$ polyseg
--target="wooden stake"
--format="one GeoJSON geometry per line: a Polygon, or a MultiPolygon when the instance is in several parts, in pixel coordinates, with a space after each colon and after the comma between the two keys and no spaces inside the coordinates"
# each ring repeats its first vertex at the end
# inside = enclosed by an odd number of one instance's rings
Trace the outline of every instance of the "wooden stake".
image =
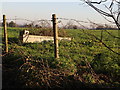
{"type": "Polygon", "coordinates": [[[8,50],[8,41],[7,32],[7,28],[6,17],[7,16],[3,15],[3,23],[4,33],[4,37],[5,47],[5,51],[7,54],[8,50]]]}
{"type": "Polygon", "coordinates": [[[103,41],[103,30],[101,30],[101,41],[103,41]]]}
{"type": "Polygon", "coordinates": [[[54,54],[56,59],[59,58],[59,54],[58,43],[58,32],[57,25],[56,14],[53,14],[52,17],[53,23],[53,27],[54,39],[54,54]]]}

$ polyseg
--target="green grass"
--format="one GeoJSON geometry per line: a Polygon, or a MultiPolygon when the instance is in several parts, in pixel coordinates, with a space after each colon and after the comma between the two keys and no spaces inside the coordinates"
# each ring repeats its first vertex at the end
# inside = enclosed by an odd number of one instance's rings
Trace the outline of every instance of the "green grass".
{"type": "MultiPolygon", "coordinates": [[[[88,35],[89,33],[94,35],[99,39],[101,39],[101,30],[86,30],[83,32],[82,30],[76,29],[66,29],[65,28],[64,33],[68,34],[65,36],[68,36],[72,38],[72,40],[70,41],[59,41],[59,54],[60,58],[58,59],[54,59],[54,45],[52,41],[39,43],[20,44],[18,43],[19,39],[18,40],[19,34],[19,32],[27,28],[8,28],[8,32],[9,44],[9,51],[14,51],[12,52],[10,57],[9,55],[5,57],[5,61],[2,63],[6,63],[6,62],[11,65],[11,64],[16,66],[16,65],[20,66],[23,62],[12,63],[11,61],[16,61],[14,60],[20,59],[21,60],[26,58],[29,56],[31,59],[40,61],[43,60],[47,60],[51,68],[55,68],[64,69],[68,70],[73,74],[78,71],[79,71],[78,68],[79,65],[83,66],[85,65],[85,61],[88,61],[92,67],[94,71],[98,74],[104,74],[110,76],[112,80],[111,83],[112,83],[118,86],[120,85],[118,78],[120,77],[120,64],[119,59],[120,59],[118,55],[111,51],[107,48],[98,40],[94,37],[90,35],[88,35]],[[116,82],[117,84],[113,83],[116,82]]],[[[117,38],[115,38],[108,34],[107,32],[103,31],[103,37],[102,41],[109,47],[116,52],[119,52],[119,47],[118,43],[119,39],[117,38]]],[[[118,32],[118,30],[108,30],[108,32],[112,34],[114,36],[119,37],[118,32]]],[[[36,33],[40,31],[37,28],[36,32],[34,28],[34,32],[31,29],[30,33],[36,33]]],[[[89,77],[91,82],[92,83],[90,76],[89,77]]]]}

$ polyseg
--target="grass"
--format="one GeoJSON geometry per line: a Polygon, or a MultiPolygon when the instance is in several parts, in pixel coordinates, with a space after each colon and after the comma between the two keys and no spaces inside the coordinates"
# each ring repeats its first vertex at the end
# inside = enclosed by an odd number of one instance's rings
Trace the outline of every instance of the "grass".
{"type": "MultiPolygon", "coordinates": [[[[9,82],[16,82],[16,80],[19,80],[20,82],[15,83],[16,87],[19,87],[19,83],[23,87],[45,87],[47,84],[47,87],[54,87],[54,84],[57,88],[57,85],[63,87],[70,87],[70,85],[74,85],[75,82],[77,86],[77,87],[82,84],[84,84],[84,87],[119,87],[120,85],[120,79],[119,81],[120,73],[120,68],[119,55],[118,55],[111,51],[107,48],[100,42],[101,38],[101,30],[84,30],[74,29],[68,29],[62,30],[59,32],[61,35],[68,36],[74,38],[70,41],[59,41],[59,54],[60,58],[58,59],[54,59],[54,45],[52,41],[39,43],[19,44],[19,38],[18,40],[19,34],[19,32],[27,28],[8,28],[9,48],[9,52],[7,55],[3,56],[3,67],[4,65],[3,71],[5,75],[3,79],[5,79],[4,84],[4,86],[9,87],[10,87],[11,83],[9,82]],[[12,81],[7,78],[8,74],[6,70],[10,69],[9,68],[14,71],[12,78],[17,77],[12,81]],[[60,79],[61,75],[65,74],[66,75],[62,77],[63,80],[60,79]],[[45,76],[42,76],[41,73],[45,73],[45,76]],[[78,77],[82,79],[74,79],[78,77]],[[62,84],[63,82],[67,84],[63,85],[62,84]],[[89,35],[87,34],[92,34],[95,36],[89,35]],[[38,78],[39,82],[35,80],[38,78]],[[100,77],[97,80],[96,77],[100,77]],[[55,74],[58,73],[58,76],[55,74]],[[34,67],[34,69],[30,68],[34,67]],[[60,72],[56,71],[60,70],[60,72]],[[37,82],[39,83],[37,86],[37,82]],[[94,38],[97,37],[98,39],[94,38]],[[72,82],[72,84],[69,83],[72,82]],[[32,84],[35,83],[35,85],[32,84]],[[43,64],[42,66],[40,65],[43,64]],[[55,78],[52,77],[54,76],[55,78]],[[28,78],[27,80],[25,79],[28,78]]],[[[112,36],[119,37],[118,32],[118,30],[107,30],[108,32],[104,31],[103,30],[103,35],[102,40],[106,45],[116,52],[119,52],[119,42],[118,44],[119,39],[112,36]],[[109,31],[110,34],[108,34],[109,31]]],[[[31,29],[30,33],[33,34],[40,32],[42,32],[38,34],[46,35],[49,31],[49,36],[51,31],[51,29],[46,30],[38,29],[31,29]]],[[[14,87],[14,83],[12,86],[14,87]]],[[[11,71],[8,72],[11,73],[11,71]]]]}

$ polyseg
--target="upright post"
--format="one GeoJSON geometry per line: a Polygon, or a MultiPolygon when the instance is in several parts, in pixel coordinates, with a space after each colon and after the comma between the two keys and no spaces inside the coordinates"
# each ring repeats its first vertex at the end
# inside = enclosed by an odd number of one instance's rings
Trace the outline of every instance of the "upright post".
{"type": "Polygon", "coordinates": [[[8,41],[7,32],[7,28],[6,17],[7,16],[3,15],[3,23],[4,33],[4,37],[5,47],[5,51],[7,54],[8,50],[8,41]]]}
{"type": "Polygon", "coordinates": [[[101,30],[101,43],[103,39],[103,30],[101,30]]]}
{"type": "Polygon", "coordinates": [[[54,39],[54,54],[56,59],[59,58],[59,54],[58,43],[58,35],[57,22],[56,14],[54,14],[52,15],[53,27],[54,39]]]}

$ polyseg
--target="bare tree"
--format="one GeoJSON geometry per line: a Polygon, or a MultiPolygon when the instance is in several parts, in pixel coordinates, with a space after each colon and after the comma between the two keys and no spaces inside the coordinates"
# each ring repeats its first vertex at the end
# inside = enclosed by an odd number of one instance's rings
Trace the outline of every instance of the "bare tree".
{"type": "MultiPolygon", "coordinates": [[[[120,31],[120,0],[80,0],[82,1],[86,4],[90,6],[91,7],[101,15],[108,21],[116,25],[120,31]],[[105,7],[104,9],[97,6],[102,5],[105,7]],[[111,20],[108,19],[111,18],[111,20]]],[[[99,38],[100,37],[93,35],[95,34],[89,33],[88,33],[84,31],[85,33],[86,34],[90,36],[95,38],[97,40],[103,44],[101,45],[103,45],[108,49],[114,53],[117,53],[115,54],[120,55],[120,53],[116,51],[115,51],[108,45],[101,39],[103,38],[99,38]]],[[[111,34],[111,33],[106,30],[103,30],[105,31],[111,36],[114,38],[118,38],[116,39],[120,40],[120,38],[111,34]]],[[[93,22],[92,23],[93,25],[98,26],[100,25],[93,22]]],[[[101,31],[101,37],[102,37],[102,33],[103,31],[101,31]]],[[[118,42],[120,41],[116,42],[118,45],[119,43],[118,42]]]]}
{"type": "Polygon", "coordinates": [[[120,31],[120,0],[80,0],[82,1],[89,5],[91,7],[103,16],[106,20],[115,24],[116,24],[116,25],[120,31]],[[101,9],[96,6],[95,4],[100,5],[104,5],[106,9],[106,10],[101,9]],[[111,21],[108,19],[107,18],[108,17],[110,17],[114,20],[112,21],[111,21]]]}

